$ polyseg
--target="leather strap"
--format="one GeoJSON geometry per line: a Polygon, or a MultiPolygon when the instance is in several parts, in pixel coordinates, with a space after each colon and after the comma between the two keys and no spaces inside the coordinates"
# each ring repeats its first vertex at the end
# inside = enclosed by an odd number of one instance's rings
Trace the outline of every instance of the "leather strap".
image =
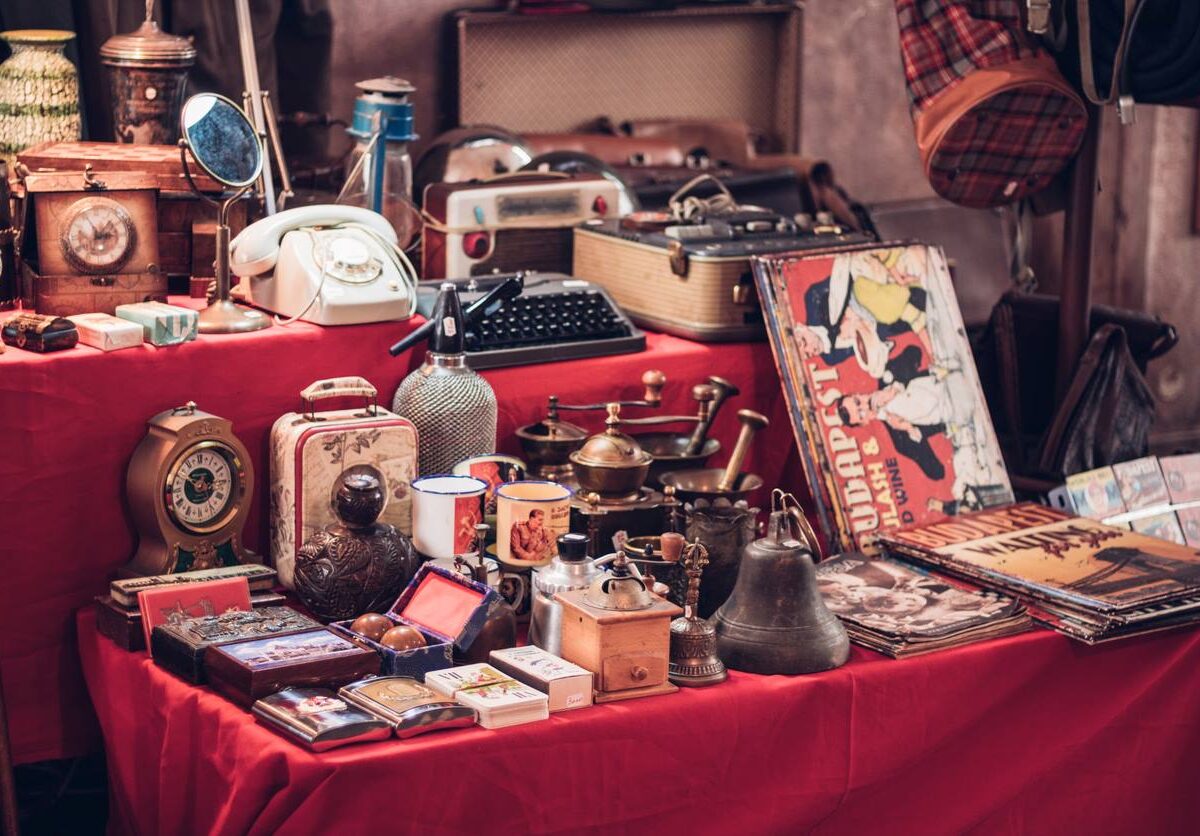
{"type": "Polygon", "coordinates": [[[1116,52],[1113,58],[1113,69],[1106,96],[1101,96],[1095,83],[1091,33],[1090,0],[1076,0],[1076,21],[1079,43],[1081,82],[1085,95],[1095,105],[1105,105],[1120,101],[1121,96],[1125,95],[1128,78],[1126,56],[1132,36],[1138,9],[1146,0],[1124,0],[1124,18],[1116,52]]]}

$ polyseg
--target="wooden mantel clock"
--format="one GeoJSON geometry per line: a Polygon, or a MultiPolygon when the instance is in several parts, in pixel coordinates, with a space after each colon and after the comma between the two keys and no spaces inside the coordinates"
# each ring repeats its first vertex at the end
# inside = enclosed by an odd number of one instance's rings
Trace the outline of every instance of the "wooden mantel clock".
{"type": "Polygon", "coordinates": [[[138,536],[137,552],[121,573],[128,576],[166,574],[249,562],[242,544],[242,533],[253,494],[254,473],[247,449],[233,434],[231,421],[198,410],[195,403],[162,412],[148,421],[149,431],[134,452],[127,471],[126,490],[138,536]]]}

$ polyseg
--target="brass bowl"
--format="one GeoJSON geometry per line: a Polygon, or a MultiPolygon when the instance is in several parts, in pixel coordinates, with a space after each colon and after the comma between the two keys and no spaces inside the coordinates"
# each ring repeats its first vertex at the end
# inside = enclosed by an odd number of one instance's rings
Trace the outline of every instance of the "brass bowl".
{"type": "Polygon", "coordinates": [[[690,440],[690,433],[654,432],[632,436],[646,452],[650,453],[653,459],[647,479],[647,486],[658,488],[662,487],[661,476],[669,471],[682,471],[702,468],[709,458],[721,450],[721,442],[715,438],[707,438],[700,453],[685,456],[683,452],[690,440]]]}
{"type": "Polygon", "coordinates": [[[557,421],[552,423],[543,421],[518,428],[515,433],[519,440],[526,460],[532,468],[556,468],[569,467],[569,457],[571,453],[581,448],[589,436],[583,429],[567,422],[557,421]]]}
{"type": "Polygon", "coordinates": [[[637,497],[650,469],[651,461],[649,454],[639,463],[620,466],[615,466],[596,463],[586,463],[579,460],[578,453],[571,453],[570,460],[574,468],[574,474],[582,490],[597,493],[603,498],[612,499],[631,499],[637,497]]]}
{"type": "Polygon", "coordinates": [[[724,468],[709,468],[705,469],[665,472],[661,477],[662,485],[674,487],[676,498],[682,502],[694,502],[698,499],[714,500],[720,498],[724,498],[732,502],[747,498],[753,492],[763,486],[763,481],[760,476],[750,473],[740,473],[735,481],[733,489],[728,491],[720,489],[719,484],[724,475],[724,468]]]}

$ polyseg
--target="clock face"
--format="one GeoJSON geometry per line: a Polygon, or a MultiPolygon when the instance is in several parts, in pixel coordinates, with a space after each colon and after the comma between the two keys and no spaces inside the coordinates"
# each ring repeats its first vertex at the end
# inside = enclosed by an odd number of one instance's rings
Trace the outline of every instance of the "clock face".
{"type": "Polygon", "coordinates": [[[106,197],[90,197],[79,200],[69,208],[63,220],[60,233],[60,242],[64,256],[71,266],[83,273],[109,273],[118,271],[129,259],[133,253],[136,241],[136,229],[128,212],[120,203],[106,197]]]}
{"type": "Polygon", "coordinates": [[[235,500],[241,495],[243,475],[241,465],[233,450],[218,442],[203,442],[186,451],[168,473],[165,495],[167,509],[174,522],[185,530],[199,534],[211,532],[225,524],[236,507],[235,500]]]}

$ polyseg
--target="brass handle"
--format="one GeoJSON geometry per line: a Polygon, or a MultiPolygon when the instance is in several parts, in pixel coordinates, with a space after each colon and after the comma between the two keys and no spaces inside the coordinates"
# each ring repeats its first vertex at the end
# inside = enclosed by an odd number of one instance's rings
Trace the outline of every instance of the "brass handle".
{"type": "Polygon", "coordinates": [[[115,278],[111,276],[97,276],[91,278],[90,283],[91,285],[99,287],[110,287],[115,285],[115,278]]]}
{"type": "Polygon", "coordinates": [[[630,671],[631,678],[635,681],[641,681],[647,678],[649,672],[644,666],[636,665],[630,671]]]}
{"type": "Polygon", "coordinates": [[[758,430],[769,425],[769,420],[759,413],[744,408],[737,413],[742,425],[736,444],[721,480],[718,486],[721,491],[726,492],[733,490],[742,467],[743,462],[753,437],[758,430]]]}
{"type": "Polygon", "coordinates": [[[716,417],[718,411],[726,399],[740,394],[738,387],[725,379],[715,376],[709,376],[707,385],[712,394],[712,398],[708,401],[704,419],[698,423],[691,436],[684,452],[689,456],[698,454],[703,450],[709,430],[716,417]]]}

